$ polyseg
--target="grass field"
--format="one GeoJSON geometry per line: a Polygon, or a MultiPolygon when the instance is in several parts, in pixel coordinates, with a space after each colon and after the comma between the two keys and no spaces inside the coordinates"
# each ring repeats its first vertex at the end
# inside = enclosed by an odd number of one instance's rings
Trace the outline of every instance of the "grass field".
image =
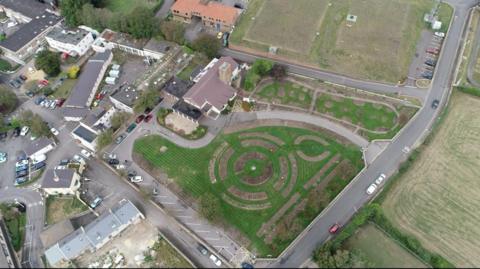
{"type": "Polygon", "coordinates": [[[402,230],[417,237],[425,247],[440,254],[453,263],[456,267],[475,267],[480,265],[480,246],[478,242],[480,238],[480,201],[477,196],[480,191],[480,159],[478,154],[480,147],[480,118],[476,116],[480,111],[480,99],[456,92],[452,96],[449,111],[435,136],[406,174],[396,181],[382,205],[388,218],[402,230]]]}
{"type": "MultiPolygon", "coordinates": [[[[278,54],[296,61],[306,62],[328,70],[368,79],[392,82],[396,82],[407,74],[409,65],[414,56],[416,43],[422,30],[425,26],[422,19],[425,12],[429,11],[433,5],[433,0],[394,0],[390,1],[376,0],[353,1],[345,0],[330,1],[323,0],[313,1],[305,0],[299,1],[277,0],[252,0],[233,33],[230,40],[232,44],[245,46],[263,52],[268,52],[269,45],[279,47],[278,54]],[[357,16],[357,22],[348,25],[346,19],[348,14],[357,16]]],[[[441,16],[449,20],[448,10],[441,8],[441,16]]]]}
{"type": "Polygon", "coordinates": [[[106,0],[104,6],[114,12],[117,12],[128,13],[134,9],[135,7],[142,6],[146,6],[150,8],[153,8],[159,5],[164,1],[162,0],[137,0],[133,1],[129,0],[106,0]]]}
{"type": "Polygon", "coordinates": [[[76,79],[66,79],[55,91],[53,94],[56,98],[68,98],[68,95],[69,97],[71,91],[75,85],[77,81],[76,79]]]}
{"type": "Polygon", "coordinates": [[[391,238],[372,224],[367,224],[358,230],[355,235],[354,235],[345,242],[345,247],[351,251],[359,251],[371,266],[377,268],[424,268],[428,267],[412,254],[402,247],[391,238]]]}
{"type": "MultiPolygon", "coordinates": [[[[249,248],[260,256],[278,255],[303,229],[343,188],[363,166],[359,149],[350,145],[343,145],[330,137],[317,131],[286,127],[262,127],[236,133],[221,135],[206,147],[198,149],[189,149],[181,148],[158,136],[149,136],[135,141],[134,150],[155,166],[166,172],[184,191],[197,198],[206,193],[212,193],[220,200],[223,217],[227,223],[237,228],[251,243],[249,248]],[[245,146],[243,135],[269,135],[285,143],[270,150],[260,145],[245,146]],[[257,200],[247,198],[241,199],[231,193],[232,188],[243,193],[265,195],[257,200]],[[317,161],[307,161],[298,155],[298,150],[309,156],[316,156],[327,152],[328,157],[317,161]],[[264,234],[258,233],[269,220],[278,228],[274,231],[270,229],[264,234]],[[261,183],[247,183],[247,179],[257,179],[269,171],[271,176],[261,183]],[[304,187],[322,167],[326,167],[313,186],[304,187]],[[319,138],[321,143],[311,139],[295,142],[300,136],[314,136],[319,138]],[[243,158],[250,154],[260,154],[258,158],[243,158]],[[317,183],[324,181],[328,177],[322,188],[316,189],[317,183]],[[277,219],[273,216],[283,208],[284,212],[277,219]],[[216,153],[225,145],[229,147],[220,154],[216,153]],[[211,159],[216,160],[213,170],[211,168],[211,159]],[[277,188],[277,183],[284,179],[284,184],[277,188]],[[238,164],[239,160],[246,160],[243,166],[238,164]],[[212,184],[212,172],[217,181],[212,184]],[[287,165],[282,165],[282,160],[287,161],[287,165]]],[[[264,138],[256,138],[255,142],[273,144],[264,138]]]]}
{"type": "Polygon", "coordinates": [[[76,215],[89,209],[83,204],[75,197],[64,197],[50,196],[47,198],[46,219],[48,225],[54,224],[60,222],[76,215]]]}
{"type": "Polygon", "coordinates": [[[274,82],[266,86],[256,92],[256,96],[260,97],[262,101],[263,100],[272,103],[294,106],[306,109],[309,109],[312,101],[312,91],[297,84],[290,82],[274,82]]]}
{"type": "Polygon", "coordinates": [[[3,215],[4,221],[11,239],[12,245],[15,251],[19,251],[22,248],[25,236],[26,214],[18,211],[14,205],[1,204],[0,207],[1,212],[3,215]]]}

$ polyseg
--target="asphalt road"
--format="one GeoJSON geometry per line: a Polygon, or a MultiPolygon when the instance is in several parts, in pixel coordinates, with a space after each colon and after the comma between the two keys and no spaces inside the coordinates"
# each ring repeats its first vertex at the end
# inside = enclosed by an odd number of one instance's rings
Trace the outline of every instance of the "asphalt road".
{"type": "Polygon", "coordinates": [[[468,9],[478,2],[469,0],[467,1],[457,1],[453,3],[455,10],[452,23],[442,51],[442,55],[438,63],[438,68],[435,74],[431,89],[426,99],[425,105],[412,120],[397,136],[392,142],[377,158],[372,164],[361,172],[356,178],[322,213],[312,224],[274,263],[270,264],[270,267],[298,267],[311,257],[313,251],[330,237],[328,230],[334,223],[344,224],[353,216],[357,209],[369,202],[372,197],[365,193],[366,189],[380,173],[384,173],[388,176],[392,175],[399,165],[408,155],[403,151],[405,147],[414,148],[417,144],[427,134],[447,99],[451,86],[451,82],[454,71],[458,51],[468,15],[468,9]],[[441,107],[434,109],[430,105],[434,99],[440,100],[441,107]]]}

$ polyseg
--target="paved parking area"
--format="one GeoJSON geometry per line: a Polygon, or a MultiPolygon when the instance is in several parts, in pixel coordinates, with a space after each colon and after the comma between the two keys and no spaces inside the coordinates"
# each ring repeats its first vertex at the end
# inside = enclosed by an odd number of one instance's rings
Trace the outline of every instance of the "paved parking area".
{"type": "Polygon", "coordinates": [[[427,62],[431,62],[436,63],[439,54],[442,46],[443,38],[435,36],[433,32],[426,30],[422,30],[421,37],[416,49],[416,53],[409,70],[408,80],[407,84],[411,86],[415,86],[414,82],[418,79],[429,79],[428,75],[434,76],[433,75],[435,68],[434,64],[427,64],[427,62]]]}

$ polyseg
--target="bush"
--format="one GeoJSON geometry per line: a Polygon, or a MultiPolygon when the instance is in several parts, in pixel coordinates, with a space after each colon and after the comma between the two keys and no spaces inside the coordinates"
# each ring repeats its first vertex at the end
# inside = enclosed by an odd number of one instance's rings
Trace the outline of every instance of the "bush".
{"type": "Polygon", "coordinates": [[[460,86],[455,88],[464,93],[466,93],[475,96],[480,97],[480,89],[471,87],[460,86]]]}
{"type": "Polygon", "coordinates": [[[207,34],[203,34],[194,41],[192,45],[194,49],[203,53],[209,57],[209,58],[213,58],[217,56],[219,49],[220,51],[221,45],[220,40],[219,40],[215,37],[207,34]]]}
{"type": "Polygon", "coordinates": [[[0,71],[8,71],[12,70],[13,67],[12,66],[9,62],[3,59],[0,59],[0,71]]]}
{"type": "Polygon", "coordinates": [[[68,78],[72,79],[76,79],[78,76],[78,72],[79,74],[80,68],[77,66],[73,66],[68,69],[68,78]]]}

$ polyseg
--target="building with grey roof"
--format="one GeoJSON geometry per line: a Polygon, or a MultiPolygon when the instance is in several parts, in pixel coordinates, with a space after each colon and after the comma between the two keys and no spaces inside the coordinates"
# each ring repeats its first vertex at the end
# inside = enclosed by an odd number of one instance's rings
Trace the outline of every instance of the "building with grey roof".
{"type": "Polygon", "coordinates": [[[55,141],[49,138],[45,137],[42,137],[30,142],[24,150],[26,156],[30,158],[48,153],[49,151],[53,150],[56,145],[55,141]]]}
{"type": "MultiPolygon", "coordinates": [[[[91,58],[88,61],[83,68],[77,82],[73,88],[71,93],[64,105],[64,111],[69,111],[69,108],[89,109],[92,101],[106,71],[108,66],[111,62],[113,56],[111,50],[104,51],[106,52],[96,54],[91,58]]],[[[74,117],[70,117],[67,114],[63,114],[66,121],[80,121],[82,118],[74,117]]]]}
{"type": "Polygon", "coordinates": [[[94,42],[94,37],[92,33],[83,29],[79,28],[73,29],[68,28],[62,25],[54,27],[45,37],[50,47],[56,50],[69,55],[74,56],[81,56],[85,54],[94,42]]]}
{"type": "Polygon", "coordinates": [[[0,10],[6,13],[7,17],[13,17],[17,19],[22,21],[29,22],[33,18],[41,15],[46,9],[52,10],[56,9],[55,8],[50,1],[46,1],[50,3],[42,3],[36,0],[0,0],[0,10]],[[12,14],[17,13],[19,14],[12,14]]]}
{"type": "Polygon", "coordinates": [[[93,109],[94,110],[89,111],[88,115],[80,121],[79,125],[71,132],[71,135],[85,147],[90,150],[95,152],[97,144],[96,145],[96,140],[98,136],[103,131],[111,127],[111,119],[118,110],[114,107],[108,106],[104,104],[93,109]]]}
{"type": "Polygon", "coordinates": [[[166,82],[164,88],[163,87],[163,92],[169,95],[176,100],[181,99],[190,88],[193,84],[191,81],[186,81],[179,78],[175,76],[174,75],[171,79],[166,82]]]}
{"type": "Polygon", "coordinates": [[[131,225],[136,223],[145,217],[129,200],[121,200],[118,205],[112,208],[84,227],[81,227],[52,246],[45,251],[45,256],[50,266],[57,267],[79,256],[86,251],[94,252],[102,247],[110,240],[131,225]]]}
{"type": "Polygon", "coordinates": [[[133,108],[135,102],[138,98],[140,96],[141,92],[134,87],[130,85],[122,85],[116,89],[109,97],[110,100],[114,105],[117,109],[130,113],[134,113],[133,108]]]}
{"type": "Polygon", "coordinates": [[[44,176],[41,187],[44,192],[50,195],[56,195],[60,194],[65,195],[74,195],[77,191],[80,186],[80,176],[75,169],[50,169],[46,170],[44,176]]]}

